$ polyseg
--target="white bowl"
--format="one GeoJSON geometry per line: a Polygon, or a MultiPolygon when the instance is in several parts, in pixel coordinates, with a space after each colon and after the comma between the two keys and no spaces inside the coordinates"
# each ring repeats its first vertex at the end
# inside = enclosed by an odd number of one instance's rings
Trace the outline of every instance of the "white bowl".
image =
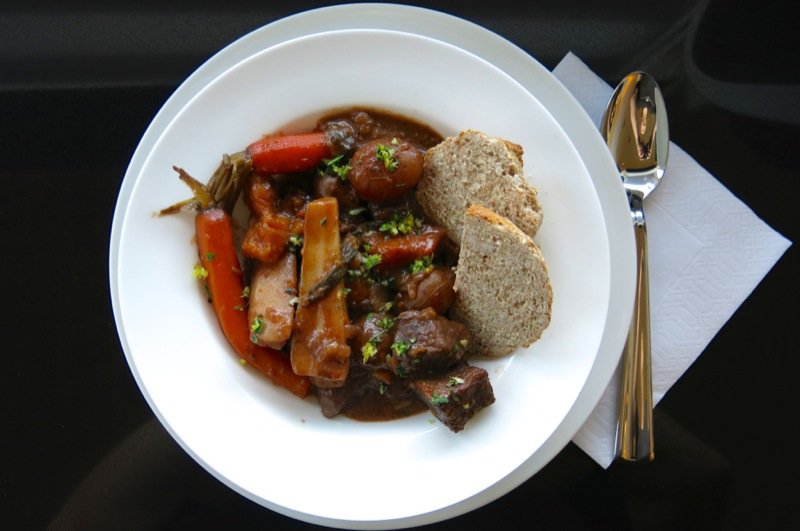
{"type": "MultiPolygon", "coordinates": [[[[414,34],[382,30],[342,30],[314,34],[277,44],[239,62],[204,86],[163,127],[140,168],[126,176],[124,201],[118,203],[112,242],[112,294],[119,333],[132,373],[154,412],[180,445],[211,473],[243,495],[281,513],[314,523],[353,528],[382,528],[423,524],[459,514],[492,500],[537,471],[575,434],[575,423],[564,421],[579,400],[597,403],[599,392],[582,393],[595,364],[606,331],[612,271],[607,228],[596,186],[572,142],[545,107],[514,79],[484,60],[450,44],[414,34]],[[553,318],[540,341],[503,359],[475,362],[489,371],[497,402],[473,418],[462,433],[454,434],[425,414],[386,423],[360,423],[346,418],[324,419],[314,398],[300,400],[239,365],[190,271],[196,259],[191,214],[156,219],[152,213],[188,194],[170,167],[176,163],[203,181],[214,170],[222,154],[238,151],[266,132],[307,130],[321,112],[354,105],[384,108],[424,121],[446,136],[470,127],[523,145],[526,172],[538,189],[545,222],[536,238],[549,264],[554,292],[553,318]]],[[[605,352],[604,368],[617,360],[605,352]]]]}

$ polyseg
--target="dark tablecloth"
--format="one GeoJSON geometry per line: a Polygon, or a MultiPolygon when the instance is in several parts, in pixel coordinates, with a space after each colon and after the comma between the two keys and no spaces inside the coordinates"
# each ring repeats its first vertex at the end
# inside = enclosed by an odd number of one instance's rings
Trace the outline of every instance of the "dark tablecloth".
{"type": "MultiPolygon", "coordinates": [[[[100,3],[26,2],[0,9],[0,217],[5,244],[0,261],[6,296],[1,324],[3,352],[0,364],[0,526],[6,529],[306,529],[314,526],[286,518],[250,502],[215,480],[178,447],[155,419],[131,376],[116,334],[108,290],[108,244],[115,199],[128,162],[149,121],[181,81],[221,47],[245,33],[288,14],[324,4],[312,2],[247,2],[231,0],[223,4],[126,2],[100,3]]],[[[425,528],[588,529],[773,529],[792,527],[800,468],[793,457],[798,432],[792,394],[799,366],[792,330],[797,326],[797,250],[792,247],[656,408],[657,460],[647,465],[616,464],[604,471],[572,443],[532,479],[493,503],[465,515],[425,528]]],[[[533,2],[416,2],[479,23],[514,42],[551,68],[570,50],[613,86],[630,69],[646,69],[658,78],[666,95],[672,138],[771,226],[795,242],[798,223],[793,220],[800,176],[795,161],[800,144],[798,36],[787,5],[749,1],[598,2],[562,0],[533,2]]]]}

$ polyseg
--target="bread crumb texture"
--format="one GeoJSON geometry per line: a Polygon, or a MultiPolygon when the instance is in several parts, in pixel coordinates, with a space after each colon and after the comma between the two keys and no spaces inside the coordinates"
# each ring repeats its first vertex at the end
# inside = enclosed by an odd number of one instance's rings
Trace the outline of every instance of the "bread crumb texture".
{"type": "Polygon", "coordinates": [[[521,146],[500,138],[491,137],[477,130],[465,130],[455,137],[450,137],[426,152],[423,176],[418,185],[416,195],[419,202],[434,222],[447,228],[450,236],[456,243],[460,244],[464,220],[464,214],[468,206],[476,202],[507,218],[527,235],[533,238],[542,222],[542,213],[536,189],[526,180],[523,169],[523,150],[521,146]]]}
{"type": "Polygon", "coordinates": [[[463,218],[463,230],[455,283],[456,299],[451,310],[452,317],[466,325],[472,334],[475,352],[482,355],[499,356],[508,354],[520,347],[527,347],[539,338],[550,322],[553,296],[547,265],[541,251],[532,239],[507,218],[479,204],[475,204],[466,209],[463,218]]]}

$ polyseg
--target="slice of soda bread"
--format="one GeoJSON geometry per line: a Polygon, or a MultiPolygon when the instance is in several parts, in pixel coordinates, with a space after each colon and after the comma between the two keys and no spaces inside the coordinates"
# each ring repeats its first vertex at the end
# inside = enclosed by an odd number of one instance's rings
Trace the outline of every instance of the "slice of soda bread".
{"type": "Polygon", "coordinates": [[[416,192],[417,199],[428,215],[435,223],[447,228],[451,239],[460,245],[465,210],[473,203],[481,204],[499,214],[508,218],[527,235],[533,237],[541,224],[542,213],[535,188],[526,180],[523,170],[522,147],[509,141],[474,130],[465,130],[455,137],[450,137],[426,152],[424,164],[424,171],[416,192]]]}
{"type": "Polygon", "coordinates": [[[456,297],[450,312],[452,317],[466,325],[472,334],[475,354],[501,356],[510,353],[520,347],[526,347],[538,339],[550,323],[553,295],[547,265],[539,248],[532,239],[508,219],[479,204],[472,204],[463,215],[463,230],[455,283],[456,297]]]}

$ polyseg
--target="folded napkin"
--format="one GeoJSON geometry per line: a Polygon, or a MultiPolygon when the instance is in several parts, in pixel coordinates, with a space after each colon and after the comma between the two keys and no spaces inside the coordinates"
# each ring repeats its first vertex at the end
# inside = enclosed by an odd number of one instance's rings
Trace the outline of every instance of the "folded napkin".
{"type": "MultiPolygon", "coordinates": [[[[671,143],[666,173],[659,186],[647,199],[644,206],[648,229],[651,318],[651,337],[654,404],[658,402],[701,353],[711,340],[791,244],[757,217],[752,211],[679,147],[671,143]]],[[[619,379],[619,369],[597,406],[573,441],[605,469],[613,461],[619,379]]],[[[613,89],[570,52],[552,72],[576,98],[598,126],[613,89]]]]}

